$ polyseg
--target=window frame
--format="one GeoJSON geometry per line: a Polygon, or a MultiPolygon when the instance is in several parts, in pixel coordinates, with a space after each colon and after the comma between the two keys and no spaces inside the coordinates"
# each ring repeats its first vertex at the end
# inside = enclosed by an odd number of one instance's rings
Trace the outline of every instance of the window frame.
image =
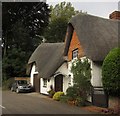
{"type": "Polygon", "coordinates": [[[77,48],[73,50],[72,53],[72,59],[74,59],[78,57],[78,48],[77,48]]]}
{"type": "Polygon", "coordinates": [[[43,78],[43,87],[47,87],[47,79],[43,78]]]}

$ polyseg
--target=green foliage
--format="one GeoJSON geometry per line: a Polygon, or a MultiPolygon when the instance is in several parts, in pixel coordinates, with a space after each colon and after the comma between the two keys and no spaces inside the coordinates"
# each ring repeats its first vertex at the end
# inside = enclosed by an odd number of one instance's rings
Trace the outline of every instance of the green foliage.
{"type": "Polygon", "coordinates": [[[76,60],[78,61],[73,62],[71,70],[73,72],[73,76],[74,78],[73,79],[74,85],[79,91],[78,92],[80,96],[84,96],[86,99],[89,92],[90,92],[91,86],[91,81],[90,83],[91,77],[91,71],[90,64],[87,58],[85,58],[84,60],[83,58],[83,62],[81,59],[76,60]]]}
{"type": "Polygon", "coordinates": [[[60,92],[56,92],[53,97],[53,99],[59,101],[60,100],[60,96],[63,96],[64,94],[64,92],[58,91],[60,92]]]}
{"type": "Polygon", "coordinates": [[[76,97],[75,104],[77,106],[85,106],[85,99],[81,97],[77,96],[79,97],[76,97]]]}
{"type": "Polygon", "coordinates": [[[10,90],[11,87],[14,81],[14,78],[9,78],[9,79],[3,82],[2,85],[2,89],[5,90],[10,90]]]}
{"type": "Polygon", "coordinates": [[[72,8],[72,4],[70,2],[66,3],[67,2],[62,2],[59,4],[55,5],[55,7],[52,6],[50,7],[51,11],[51,16],[50,21],[48,26],[44,32],[44,36],[47,40],[47,42],[62,42],[64,41],[67,28],[68,23],[71,18],[79,12],[77,10],[76,12],[73,6],[72,8]]]}
{"type": "Polygon", "coordinates": [[[55,91],[51,89],[51,90],[48,91],[49,97],[53,98],[52,97],[54,96],[55,92],[55,91]]]}
{"type": "Polygon", "coordinates": [[[2,50],[3,62],[2,61],[3,68],[3,80],[6,80],[11,77],[17,76],[26,76],[26,65],[30,56],[38,45],[40,44],[43,38],[40,37],[43,33],[44,28],[47,26],[49,21],[48,22],[50,10],[47,4],[42,2],[39,3],[35,2],[28,3],[26,2],[15,2],[11,3],[7,2],[5,4],[5,1],[2,5],[2,12],[3,10],[2,17],[2,24],[3,22],[2,29],[2,50]]]}
{"type": "Polygon", "coordinates": [[[65,103],[69,102],[67,101],[70,100],[70,97],[66,95],[62,95],[64,96],[60,96],[60,101],[64,103],[65,103]]]}
{"type": "Polygon", "coordinates": [[[27,61],[26,54],[23,50],[22,52],[21,49],[17,49],[15,48],[13,49],[12,49],[9,51],[7,56],[5,57],[4,58],[2,64],[3,62],[3,67],[2,65],[3,71],[3,80],[6,79],[11,78],[9,77],[22,76],[26,76],[26,66],[27,62],[26,59],[27,61]]]}
{"type": "Polygon", "coordinates": [[[46,28],[45,32],[44,30],[45,34],[44,35],[47,40],[47,42],[63,42],[64,41],[66,32],[67,26],[68,21],[63,17],[59,17],[61,18],[57,18],[50,22],[48,28],[46,28]]]}
{"type": "Polygon", "coordinates": [[[44,2],[29,2],[31,3],[27,2],[3,2],[2,5],[2,16],[3,22],[2,20],[3,26],[2,24],[3,28],[3,36],[6,36],[6,32],[8,34],[11,30],[13,25],[17,22],[19,21],[22,22],[23,25],[25,25],[25,28],[29,30],[30,30],[30,36],[34,37],[37,33],[38,36],[39,34],[48,23],[50,9],[49,9],[47,4],[44,2]],[[42,20],[44,21],[41,21],[42,20]]]}
{"type": "Polygon", "coordinates": [[[51,6],[51,8],[50,8],[52,12],[51,13],[51,20],[53,20],[57,18],[63,17],[67,19],[68,20],[70,20],[72,16],[77,15],[75,14],[79,13],[79,11],[75,11],[75,10],[71,3],[69,2],[66,3],[65,1],[63,2],[62,2],[59,4],[55,5],[55,7],[51,6]]]}
{"type": "Polygon", "coordinates": [[[68,88],[67,93],[67,95],[71,96],[71,98],[75,98],[76,102],[76,105],[81,105],[85,104],[85,100],[86,101],[88,96],[91,91],[91,84],[90,79],[91,81],[91,71],[90,64],[87,58],[86,58],[82,60],[81,59],[77,59],[77,60],[73,62],[71,70],[73,73],[73,83],[74,83],[73,87],[68,88]],[[75,94],[72,94],[73,93],[75,94]]]}
{"type": "Polygon", "coordinates": [[[102,68],[102,78],[104,89],[110,94],[108,95],[115,96],[120,96],[120,48],[115,48],[111,50],[106,57],[103,63],[102,68]]]}
{"type": "Polygon", "coordinates": [[[71,86],[73,87],[69,87],[66,92],[66,101],[73,101],[76,106],[84,106],[85,105],[86,97],[84,95],[80,94],[78,88],[75,86],[71,86]]]}
{"type": "Polygon", "coordinates": [[[71,100],[75,100],[78,95],[77,92],[77,88],[76,90],[75,86],[71,87],[70,87],[66,90],[66,94],[70,99],[71,100]]]}

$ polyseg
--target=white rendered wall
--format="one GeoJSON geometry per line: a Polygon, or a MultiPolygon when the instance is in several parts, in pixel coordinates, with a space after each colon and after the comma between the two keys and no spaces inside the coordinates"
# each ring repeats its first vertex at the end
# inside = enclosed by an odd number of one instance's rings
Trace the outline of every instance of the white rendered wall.
{"type": "Polygon", "coordinates": [[[51,84],[52,85],[54,89],[54,77],[51,77],[49,81],[47,79],[47,86],[45,88],[43,85],[43,78],[40,79],[41,83],[40,88],[40,93],[48,95],[48,93],[47,93],[50,89],[51,84]]]}
{"type": "Polygon", "coordinates": [[[33,77],[34,79],[34,74],[38,74],[38,72],[35,72],[35,64],[33,64],[31,71],[30,78],[30,82],[33,87],[33,79],[34,81],[33,77]]]}
{"type": "Polygon", "coordinates": [[[55,73],[60,73],[64,75],[67,75],[68,73],[67,62],[64,63],[59,67],[55,73]]]}
{"type": "Polygon", "coordinates": [[[91,84],[94,86],[102,86],[102,66],[97,64],[93,62],[91,62],[92,73],[91,84]]]}
{"type": "Polygon", "coordinates": [[[63,76],[63,92],[66,93],[66,91],[69,86],[69,81],[70,83],[68,76],[68,72],[67,63],[63,63],[58,69],[55,73],[55,74],[52,78],[51,76],[49,83],[47,80],[47,87],[43,87],[43,80],[41,77],[41,87],[40,87],[42,95],[43,94],[49,94],[46,92],[50,90],[50,86],[52,85],[54,89],[55,85],[55,76],[59,75],[60,74],[64,75],[63,76]]]}
{"type": "MultiPolygon", "coordinates": [[[[48,94],[47,91],[47,87],[44,87],[43,82],[43,78],[40,78],[41,84],[40,83],[40,87],[41,85],[40,90],[41,88],[40,93],[44,94],[48,94]]],[[[48,83],[48,82],[47,81],[47,83],[48,83]]]]}
{"type": "MultiPolygon", "coordinates": [[[[59,73],[63,75],[63,92],[66,93],[67,88],[70,86],[69,81],[70,83],[70,79],[68,75],[69,71],[68,70],[68,63],[66,62],[64,63],[63,63],[55,73],[59,73]]],[[[55,86],[55,83],[54,84],[55,86]]]]}
{"type": "MultiPolygon", "coordinates": [[[[102,66],[100,65],[98,65],[89,59],[88,59],[91,64],[91,70],[92,68],[91,73],[91,84],[94,86],[102,86],[102,66]]],[[[73,61],[68,62],[68,74],[72,76],[71,77],[72,80],[71,81],[73,86],[73,75],[71,71],[72,63],[72,62],[76,60],[71,60],[73,61]]],[[[83,62],[83,58],[84,59],[87,57],[82,57],[81,59],[83,62]]]]}
{"type": "Polygon", "coordinates": [[[73,73],[71,72],[72,62],[71,60],[69,63],[68,61],[68,74],[70,79],[71,85],[72,87],[73,85],[73,73]]]}

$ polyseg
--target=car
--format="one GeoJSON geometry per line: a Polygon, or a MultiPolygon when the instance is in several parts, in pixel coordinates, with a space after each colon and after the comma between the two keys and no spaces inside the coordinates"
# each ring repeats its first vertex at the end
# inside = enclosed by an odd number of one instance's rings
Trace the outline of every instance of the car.
{"type": "Polygon", "coordinates": [[[12,93],[14,90],[16,93],[25,92],[31,92],[32,91],[32,87],[30,83],[28,84],[27,80],[14,80],[16,81],[12,84],[11,89],[12,93]]]}

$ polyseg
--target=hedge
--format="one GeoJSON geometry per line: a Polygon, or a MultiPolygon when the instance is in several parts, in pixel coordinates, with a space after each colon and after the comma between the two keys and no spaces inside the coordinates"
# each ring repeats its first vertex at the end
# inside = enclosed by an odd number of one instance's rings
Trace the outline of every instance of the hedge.
{"type": "Polygon", "coordinates": [[[106,91],[107,93],[108,91],[109,95],[114,96],[120,96],[120,48],[115,48],[111,50],[106,57],[103,63],[102,68],[102,79],[104,88],[106,91]]]}

